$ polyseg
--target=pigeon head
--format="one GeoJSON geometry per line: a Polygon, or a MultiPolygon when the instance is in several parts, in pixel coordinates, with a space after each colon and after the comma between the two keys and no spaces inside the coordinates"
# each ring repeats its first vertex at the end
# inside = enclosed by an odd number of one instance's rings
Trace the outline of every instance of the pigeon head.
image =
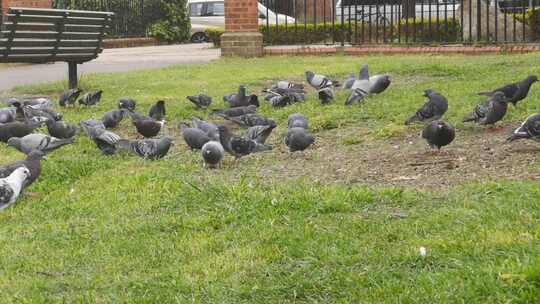
{"type": "Polygon", "coordinates": [[[136,104],[135,100],[132,99],[127,97],[123,97],[118,100],[118,108],[123,109],[121,108],[126,109],[130,111],[134,111],[135,109],[136,104]]]}
{"type": "Polygon", "coordinates": [[[315,75],[313,72],[309,71],[305,71],[305,75],[308,82],[312,82],[311,81],[315,75]]]}
{"type": "Polygon", "coordinates": [[[258,96],[254,94],[251,94],[249,97],[249,104],[258,107],[260,106],[258,99],[258,96]]]}
{"type": "Polygon", "coordinates": [[[165,103],[165,101],[161,100],[160,100],[156,102],[156,105],[159,107],[164,107],[165,103]]]}
{"type": "Polygon", "coordinates": [[[46,159],[45,154],[43,151],[39,150],[34,150],[30,152],[27,157],[28,160],[39,160],[46,159]]]}
{"type": "Polygon", "coordinates": [[[20,149],[21,145],[21,138],[14,137],[10,137],[7,142],[8,146],[10,146],[14,147],[18,149],[20,149]]]}
{"type": "Polygon", "coordinates": [[[428,97],[434,93],[435,92],[431,89],[427,89],[425,90],[424,91],[423,96],[428,97]]]}
{"type": "Polygon", "coordinates": [[[531,75],[527,77],[528,82],[533,83],[533,82],[537,82],[538,81],[538,77],[535,75],[531,75]]]}
{"type": "Polygon", "coordinates": [[[26,166],[22,166],[20,167],[19,167],[12,172],[12,175],[15,175],[24,180],[25,179],[29,176],[30,176],[30,171],[26,166]]]}

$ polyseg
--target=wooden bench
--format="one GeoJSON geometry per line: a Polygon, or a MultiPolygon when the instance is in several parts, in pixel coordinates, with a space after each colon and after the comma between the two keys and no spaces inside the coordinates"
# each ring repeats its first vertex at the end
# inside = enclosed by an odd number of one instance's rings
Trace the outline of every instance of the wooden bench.
{"type": "Polygon", "coordinates": [[[95,59],[102,50],[102,41],[106,34],[106,31],[110,26],[114,13],[108,12],[23,8],[8,8],[8,14],[4,16],[0,34],[0,63],[43,63],[64,61],[68,63],[69,88],[77,88],[77,65],[95,59]]]}

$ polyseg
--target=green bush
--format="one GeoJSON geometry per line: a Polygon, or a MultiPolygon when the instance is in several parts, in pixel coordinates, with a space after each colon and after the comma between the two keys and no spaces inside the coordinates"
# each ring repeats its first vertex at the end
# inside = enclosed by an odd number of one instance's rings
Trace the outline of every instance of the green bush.
{"type": "MultiPolygon", "coordinates": [[[[409,41],[413,41],[413,34],[416,42],[430,42],[434,41],[449,42],[456,41],[460,32],[460,26],[457,20],[452,18],[448,18],[447,24],[440,18],[438,27],[436,19],[431,19],[431,28],[429,19],[403,20],[398,24],[391,26],[387,24],[385,33],[383,33],[383,26],[370,25],[369,23],[345,23],[342,30],[342,23],[335,23],[332,27],[332,23],[322,24],[290,24],[286,27],[284,24],[267,26],[263,25],[259,26],[259,30],[263,35],[263,40],[266,45],[281,45],[321,43],[335,41],[339,42],[343,39],[354,44],[375,42],[375,38],[381,42],[383,38],[390,42],[395,41],[400,37],[403,42],[407,36],[409,41]]],[[[225,31],[222,29],[212,29],[205,32],[210,41],[216,46],[220,46],[220,35],[225,31]]]]}
{"type": "Polygon", "coordinates": [[[538,8],[532,9],[528,9],[525,15],[526,20],[526,24],[528,25],[531,32],[531,38],[536,40],[540,39],[540,7],[538,8]]]}
{"type": "Polygon", "coordinates": [[[190,19],[186,9],[187,5],[186,0],[161,0],[161,9],[164,13],[164,18],[153,24],[149,29],[150,35],[162,41],[165,41],[170,43],[175,42],[182,42],[188,40],[190,37],[190,19]]]}

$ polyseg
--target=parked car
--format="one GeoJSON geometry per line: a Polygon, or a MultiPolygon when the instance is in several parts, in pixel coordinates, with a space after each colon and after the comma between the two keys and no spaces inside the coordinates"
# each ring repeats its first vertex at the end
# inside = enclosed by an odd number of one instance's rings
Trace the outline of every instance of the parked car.
{"type": "MultiPolygon", "coordinates": [[[[225,26],[225,19],[224,0],[188,0],[188,10],[191,21],[191,42],[198,43],[209,41],[205,34],[205,30],[211,28],[218,28],[223,29],[225,26]]],[[[291,23],[295,22],[295,18],[281,14],[277,14],[260,3],[258,3],[259,24],[281,24],[286,22],[291,23]]]]}
{"type": "MultiPolygon", "coordinates": [[[[338,0],[336,4],[336,20],[341,21],[343,16],[343,20],[353,20],[383,24],[398,23],[403,11],[402,1],[390,0],[338,0]]],[[[437,18],[437,15],[440,19],[456,17],[459,12],[460,3],[459,0],[415,0],[415,10],[416,18],[437,18]]]]}

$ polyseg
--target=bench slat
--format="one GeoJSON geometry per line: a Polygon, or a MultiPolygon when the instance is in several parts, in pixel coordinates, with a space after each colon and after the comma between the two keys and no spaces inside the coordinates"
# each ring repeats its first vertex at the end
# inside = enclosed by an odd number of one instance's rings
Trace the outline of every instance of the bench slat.
{"type": "MultiPolygon", "coordinates": [[[[12,37],[15,39],[56,39],[58,35],[58,32],[43,32],[21,31],[17,31],[12,34],[8,31],[2,31],[3,36],[6,38],[12,37]]],[[[87,40],[85,39],[97,40],[102,33],[69,33],[65,32],[60,34],[60,39],[63,40],[87,40]]]]}
{"type": "Polygon", "coordinates": [[[6,58],[0,58],[0,62],[5,63],[12,63],[16,62],[27,63],[41,63],[50,62],[65,61],[69,62],[69,61],[81,63],[84,62],[89,61],[98,57],[93,53],[86,54],[63,54],[55,56],[45,55],[10,55],[6,58]]]}
{"type": "MultiPolygon", "coordinates": [[[[56,40],[19,40],[15,39],[17,40],[12,41],[11,46],[14,47],[53,47],[57,44],[56,40]]],[[[80,47],[97,48],[99,44],[99,40],[70,40],[66,41],[60,41],[58,45],[61,47],[80,47]]],[[[8,44],[7,40],[0,40],[0,46],[5,48],[8,44]]],[[[0,61],[1,59],[1,54],[0,55],[0,61]]]]}
{"type": "Polygon", "coordinates": [[[91,11],[77,10],[70,10],[48,9],[36,9],[30,8],[12,7],[8,9],[8,13],[13,14],[17,12],[24,15],[30,15],[53,16],[62,16],[66,13],[73,17],[99,18],[110,18],[114,16],[114,13],[110,12],[91,11]]]}
{"type": "MultiPolygon", "coordinates": [[[[14,29],[17,31],[56,31],[57,27],[55,24],[51,24],[43,23],[44,24],[36,23],[16,23],[18,24],[10,23],[4,23],[2,30],[6,31],[10,31],[14,29]]],[[[103,26],[93,25],[67,25],[63,28],[65,32],[81,32],[96,33],[100,33],[103,26]]],[[[106,29],[110,28],[107,25],[105,28],[106,29]]]]}
{"type": "MultiPolygon", "coordinates": [[[[59,48],[55,50],[54,48],[13,48],[9,50],[9,54],[20,55],[43,54],[48,54],[52,55],[55,51],[57,55],[58,54],[87,54],[95,52],[95,48],[59,48]]],[[[4,54],[5,48],[0,48],[0,54],[4,54]]],[[[102,53],[102,49],[97,52],[102,53]]]]}
{"type": "Polygon", "coordinates": [[[106,18],[93,18],[73,17],[69,17],[65,18],[61,16],[41,16],[25,15],[21,15],[7,14],[7,22],[28,23],[41,23],[56,24],[60,22],[66,25],[70,24],[79,25],[110,25],[111,20],[106,18]]]}

